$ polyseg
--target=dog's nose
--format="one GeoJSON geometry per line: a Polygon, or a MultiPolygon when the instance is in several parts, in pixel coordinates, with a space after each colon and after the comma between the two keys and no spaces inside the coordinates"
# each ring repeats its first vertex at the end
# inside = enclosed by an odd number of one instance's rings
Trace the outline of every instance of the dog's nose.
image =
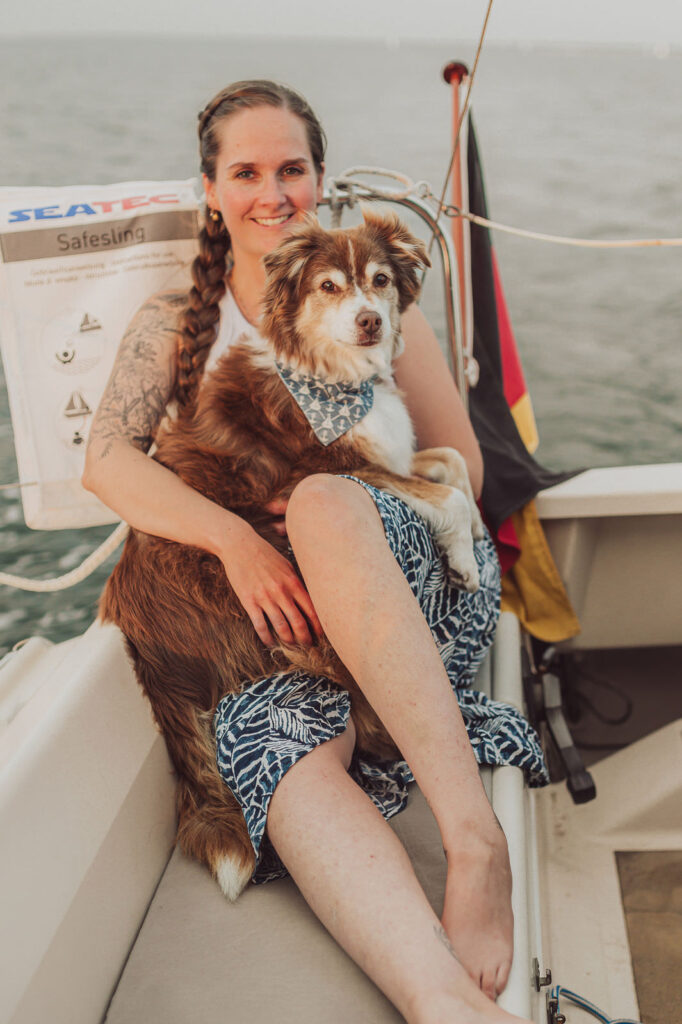
{"type": "Polygon", "coordinates": [[[364,332],[371,335],[376,333],[380,330],[382,321],[380,314],[370,310],[362,310],[356,317],[355,321],[358,328],[364,332]]]}

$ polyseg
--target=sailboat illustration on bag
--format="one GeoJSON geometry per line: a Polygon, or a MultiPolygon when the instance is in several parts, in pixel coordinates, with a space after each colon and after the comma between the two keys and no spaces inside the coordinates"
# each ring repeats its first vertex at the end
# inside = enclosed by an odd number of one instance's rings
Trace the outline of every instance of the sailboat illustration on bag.
{"type": "Polygon", "coordinates": [[[74,417],[91,415],[92,411],[85,400],[82,394],[78,391],[74,391],[70,396],[68,401],[63,411],[64,415],[69,418],[74,417]]]}
{"type": "Polygon", "coordinates": [[[80,333],[95,330],[102,329],[102,324],[94,317],[90,317],[86,312],[81,321],[79,328],[80,333]]]}

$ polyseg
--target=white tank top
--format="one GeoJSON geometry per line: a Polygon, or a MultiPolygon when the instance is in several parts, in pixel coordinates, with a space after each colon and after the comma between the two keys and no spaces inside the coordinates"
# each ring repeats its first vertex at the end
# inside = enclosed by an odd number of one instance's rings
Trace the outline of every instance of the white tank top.
{"type": "Polygon", "coordinates": [[[220,317],[218,334],[211,348],[205,364],[204,376],[210,374],[214,369],[220,357],[233,345],[239,340],[253,339],[259,337],[257,329],[247,320],[239,308],[229,286],[220,303],[220,317]]]}

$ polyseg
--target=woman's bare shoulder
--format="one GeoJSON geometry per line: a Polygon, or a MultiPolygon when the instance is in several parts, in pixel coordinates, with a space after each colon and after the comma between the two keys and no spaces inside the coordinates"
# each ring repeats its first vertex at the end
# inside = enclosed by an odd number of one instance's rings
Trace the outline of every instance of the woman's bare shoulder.
{"type": "Polygon", "coordinates": [[[133,317],[120,343],[110,376],[95,416],[90,433],[89,448],[98,452],[99,457],[106,455],[115,439],[124,440],[147,452],[172,395],[175,383],[178,345],[182,334],[181,318],[187,299],[187,292],[161,291],[145,301],[133,317]]]}

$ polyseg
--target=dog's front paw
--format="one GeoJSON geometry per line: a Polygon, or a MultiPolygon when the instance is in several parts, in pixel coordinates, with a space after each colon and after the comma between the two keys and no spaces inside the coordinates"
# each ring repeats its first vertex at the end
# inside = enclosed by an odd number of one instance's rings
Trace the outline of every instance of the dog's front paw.
{"type": "Polygon", "coordinates": [[[450,540],[445,550],[449,568],[450,577],[457,587],[471,593],[477,592],[480,583],[479,573],[473,550],[473,544],[468,537],[465,541],[458,537],[450,540]]]}
{"type": "Polygon", "coordinates": [[[466,464],[460,453],[454,449],[446,447],[424,449],[413,454],[412,473],[434,482],[463,489],[463,486],[468,479],[466,464]]]}
{"type": "Polygon", "coordinates": [[[482,540],[485,535],[485,529],[482,517],[476,502],[472,499],[470,503],[471,515],[472,537],[477,541],[482,540]]]}
{"type": "Polygon", "coordinates": [[[435,459],[429,462],[423,461],[417,465],[418,475],[433,482],[452,486],[451,480],[452,474],[449,465],[444,461],[435,459]]]}
{"type": "Polygon", "coordinates": [[[441,518],[434,531],[436,542],[445,555],[448,562],[451,577],[457,586],[474,593],[479,587],[479,574],[474,552],[472,513],[470,500],[460,489],[451,488],[447,502],[440,507],[441,518]]]}

